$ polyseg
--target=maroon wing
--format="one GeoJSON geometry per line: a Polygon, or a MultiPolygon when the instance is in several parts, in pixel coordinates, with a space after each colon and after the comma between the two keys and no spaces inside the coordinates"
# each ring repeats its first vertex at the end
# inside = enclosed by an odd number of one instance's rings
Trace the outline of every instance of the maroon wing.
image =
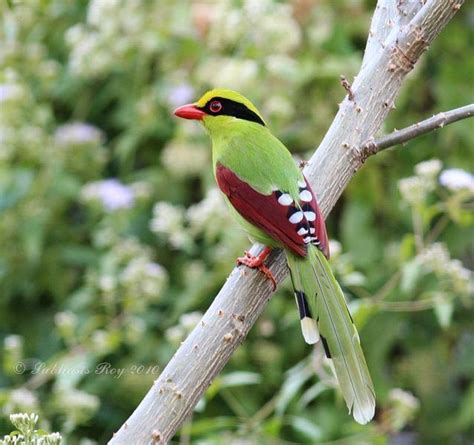
{"type": "Polygon", "coordinates": [[[288,193],[284,191],[275,191],[269,195],[264,195],[253,189],[250,185],[243,181],[232,171],[221,164],[216,165],[216,179],[219,187],[233,206],[245,219],[259,228],[296,254],[300,256],[306,256],[307,244],[315,244],[329,259],[329,248],[325,224],[310,185],[307,181],[299,183],[300,199],[296,204],[288,193]]]}

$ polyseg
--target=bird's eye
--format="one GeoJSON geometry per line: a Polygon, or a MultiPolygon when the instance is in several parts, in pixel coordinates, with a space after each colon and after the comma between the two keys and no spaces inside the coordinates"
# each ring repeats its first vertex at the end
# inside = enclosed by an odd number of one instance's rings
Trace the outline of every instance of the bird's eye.
{"type": "Polygon", "coordinates": [[[214,113],[218,113],[222,109],[222,105],[221,102],[216,100],[216,101],[211,102],[210,107],[210,111],[214,113]]]}

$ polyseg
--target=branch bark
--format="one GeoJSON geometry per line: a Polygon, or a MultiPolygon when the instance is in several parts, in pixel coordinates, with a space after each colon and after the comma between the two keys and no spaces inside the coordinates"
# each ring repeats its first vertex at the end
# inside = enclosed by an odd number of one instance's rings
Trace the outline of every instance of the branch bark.
{"type": "MultiPolygon", "coordinates": [[[[305,173],[318,198],[322,212],[325,218],[353,175],[363,164],[368,154],[362,148],[365,142],[370,140],[380,127],[392,107],[404,79],[424,51],[462,5],[463,0],[430,0],[423,2],[416,0],[399,1],[395,8],[392,0],[379,0],[373,19],[362,67],[352,86],[353,100],[345,98],[331,126],[317,151],[306,166],[305,173]]],[[[146,444],[167,444],[190,413],[214,378],[229,360],[233,352],[242,342],[272,296],[272,285],[258,272],[239,267],[234,269],[221,290],[199,323],[175,354],[140,404],[109,442],[113,445],[146,444]]],[[[270,256],[268,264],[278,283],[286,277],[287,271],[284,254],[276,249],[270,256]]],[[[254,244],[250,252],[257,254],[262,247],[254,244]]]]}

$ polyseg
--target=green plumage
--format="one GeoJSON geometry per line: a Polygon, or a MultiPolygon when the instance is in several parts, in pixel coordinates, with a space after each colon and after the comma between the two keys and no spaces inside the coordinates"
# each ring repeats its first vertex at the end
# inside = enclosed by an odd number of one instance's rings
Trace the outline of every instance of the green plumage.
{"type": "MultiPolygon", "coordinates": [[[[334,366],[334,370],[347,405],[357,422],[364,424],[372,419],[375,408],[375,399],[373,386],[360,344],[358,333],[349,313],[342,290],[333,275],[324,254],[313,245],[308,245],[307,256],[297,256],[283,245],[240,215],[227,200],[232,212],[253,240],[272,247],[280,247],[285,249],[295,291],[305,295],[311,314],[305,318],[307,332],[304,338],[311,344],[319,339],[318,330],[334,366]]],[[[263,195],[271,195],[276,189],[289,194],[296,204],[300,201],[298,181],[303,180],[303,175],[285,146],[264,125],[234,116],[205,114],[201,120],[211,135],[214,171],[219,164],[230,170],[253,189],[263,195]]],[[[207,93],[194,105],[199,109],[204,109],[216,98],[223,98],[244,106],[261,118],[260,114],[253,104],[241,95],[229,90],[217,89],[207,93]]]]}
{"type": "Polygon", "coordinates": [[[307,258],[298,257],[286,250],[287,258],[295,288],[304,290],[313,316],[316,320],[317,327],[320,335],[325,343],[334,366],[334,370],[347,405],[357,422],[364,424],[372,419],[375,407],[375,396],[373,386],[360,343],[357,330],[352,321],[342,290],[332,274],[328,263],[322,252],[313,246],[309,246],[307,258]]]}
{"type": "MultiPolygon", "coordinates": [[[[212,118],[219,122],[204,123],[209,129],[212,141],[212,153],[214,172],[218,162],[233,171],[244,181],[261,194],[270,195],[275,189],[287,191],[294,200],[298,199],[298,181],[303,179],[303,175],[286,148],[278,139],[273,136],[267,128],[255,123],[222,117],[212,118]]],[[[244,219],[232,206],[226,198],[226,201],[233,215],[245,229],[252,240],[273,247],[282,247],[273,239],[261,230],[244,219]]]]}

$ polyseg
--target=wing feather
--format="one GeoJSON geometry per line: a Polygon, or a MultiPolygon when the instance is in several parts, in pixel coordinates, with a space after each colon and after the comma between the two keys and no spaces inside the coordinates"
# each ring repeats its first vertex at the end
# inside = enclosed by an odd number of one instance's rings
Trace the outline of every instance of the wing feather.
{"type": "Polygon", "coordinates": [[[306,256],[307,246],[309,242],[308,236],[312,236],[326,256],[329,256],[328,241],[324,221],[311,188],[305,179],[304,190],[310,194],[311,201],[304,195],[305,201],[294,200],[286,191],[276,190],[267,195],[258,192],[247,183],[239,178],[234,172],[221,164],[216,164],[216,178],[218,186],[227,197],[229,201],[242,217],[265,232],[287,249],[299,256],[306,256]],[[309,221],[305,215],[314,216],[314,221],[309,221]]]}

